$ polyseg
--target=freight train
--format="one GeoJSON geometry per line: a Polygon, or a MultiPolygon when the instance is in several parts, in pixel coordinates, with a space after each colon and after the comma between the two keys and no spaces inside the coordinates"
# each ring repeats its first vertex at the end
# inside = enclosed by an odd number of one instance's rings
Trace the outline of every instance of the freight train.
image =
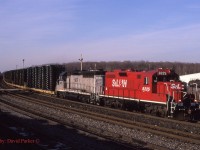
{"type": "Polygon", "coordinates": [[[4,72],[4,78],[5,82],[19,85],[25,88],[29,88],[55,94],[59,97],[90,103],[97,105],[106,106],[133,111],[143,112],[157,115],[158,116],[163,116],[171,117],[182,120],[185,119],[198,119],[200,110],[200,104],[195,98],[194,94],[190,94],[185,91],[184,84],[179,79],[179,75],[170,69],[164,69],[160,68],[156,70],[148,71],[126,70],[116,70],[112,71],[94,70],[82,71],[66,72],[62,66],[56,65],[58,66],[47,66],[33,67],[19,70],[15,70],[4,72]],[[47,85],[51,85],[50,89],[47,85]]]}

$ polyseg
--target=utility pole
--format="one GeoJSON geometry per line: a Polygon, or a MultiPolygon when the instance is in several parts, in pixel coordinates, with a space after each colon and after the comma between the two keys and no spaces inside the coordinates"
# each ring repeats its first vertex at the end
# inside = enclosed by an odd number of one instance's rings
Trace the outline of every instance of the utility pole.
{"type": "Polygon", "coordinates": [[[25,59],[21,60],[23,61],[23,70],[24,68],[24,63],[25,59]]]}
{"type": "Polygon", "coordinates": [[[79,60],[81,64],[81,72],[82,70],[83,65],[82,67],[83,64],[83,60],[82,55],[81,53],[81,58],[77,60],[79,60]]]}

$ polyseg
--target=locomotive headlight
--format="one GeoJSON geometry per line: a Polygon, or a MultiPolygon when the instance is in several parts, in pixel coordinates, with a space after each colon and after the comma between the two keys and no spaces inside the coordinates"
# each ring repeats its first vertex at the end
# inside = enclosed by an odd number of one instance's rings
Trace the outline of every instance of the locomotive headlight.
{"type": "Polygon", "coordinates": [[[177,106],[178,105],[180,107],[184,106],[183,105],[182,100],[178,100],[177,106]]]}

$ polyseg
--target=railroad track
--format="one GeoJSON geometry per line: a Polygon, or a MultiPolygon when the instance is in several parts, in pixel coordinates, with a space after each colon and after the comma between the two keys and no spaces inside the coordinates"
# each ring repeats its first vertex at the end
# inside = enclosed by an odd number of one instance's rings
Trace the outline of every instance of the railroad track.
{"type": "MultiPolygon", "coordinates": [[[[174,135],[174,131],[177,135],[184,137],[188,137],[192,143],[194,139],[197,140],[197,143],[200,144],[200,135],[194,134],[193,134],[186,132],[170,129],[166,129],[166,128],[148,124],[129,120],[120,118],[113,116],[109,116],[104,114],[100,114],[95,112],[92,112],[87,110],[83,110],[71,107],[67,107],[59,104],[54,104],[52,107],[52,104],[46,101],[40,100],[33,98],[28,98],[36,102],[38,102],[39,105],[44,105],[48,107],[57,108],[62,111],[64,111],[76,114],[81,115],[95,119],[99,119],[105,121],[105,122],[112,121],[113,124],[120,123],[122,124],[120,125],[126,126],[132,128],[136,128],[140,130],[150,131],[147,129],[151,129],[156,131],[155,133],[159,134],[160,131],[162,135],[166,132],[172,134],[173,134],[172,138],[174,135]],[[146,129],[148,130],[145,130],[146,129]]],[[[27,99],[26,95],[25,97],[17,94],[18,97],[25,99],[27,99]]]]}
{"type": "MultiPolygon", "coordinates": [[[[166,128],[177,129],[177,126],[184,126],[184,128],[180,129],[180,128],[177,130],[186,131],[190,133],[200,134],[200,122],[194,124],[194,123],[183,121],[179,121],[167,118],[161,118],[156,116],[152,116],[148,114],[144,114],[131,112],[114,109],[106,107],[101,107],[89,104],[77,102],[75,101],[64,99],[50,96],[46,94],[37,94],[39,93],[30,95],[31,96],[42,99],[49,102],[50,101],[55,104],[59,103],[64,105],[70,107],[78,108],[94,112],[104,113],[103,114],[111,116],[115,116],[129,120],[137,121],[138,122],[151,124],[157,126],[161,126],[166,128]],[[146,123],[146,119],[149,119],[148,123],[147,121],[146,123]]],[[[6,84],[2,85],[7,87],[7,85],[6,84]]]]}
{"type": "MultiPolygon", "coordinates": [[[[41,118],[45,118],[46,120],[50,120],[58,123],[64,125],[73,127],[82,131],[87,132],[94,135],[99,136],[108,140],[114,142],[118,145],[120,145],[127,148],[128,149],[132,149],[133,147],[142,148],[143,143],[138,145],[134,145],[129,143],[119,142],[119,140],[117,138],[113,138],[113,133],[104,134],[100,133],[104,130],[97,130],[95,127],[83,125],[78,124],[74,121],[70,121],[70,120],[67,121],[63,119],[64,118],[58,116],[54,117],[51,116],[55,114],[46,114],[43,112],[32,109],[28,106],[22,105],[13,104],[13,100],[12,102],[5,99],[0,98],[0,103],[3,103],[9,106],[9,107],[13,107],[15,110],[16,111],[21,112],[21,111],[38,116],[41,118]]],[[[16,96],[15,94],[15,98],[17,97],[21,99],[19,100],[23,100],[29,103],[33,103],[37,105],[42,105],[47,108],[48,106],[48,109],[55,109],[60,112],[60,111],[64,111],[64,108],[62,108],[58,106],[54,106],[51,104],[45,103],[41,101],[36,99],[31,99],[23,98],[20,96],[16,96]]],[[[65,111],[67,113],[73,114],[76,112],[72,110],[65,111]]],[[[90,115],[85,114],[84,116],[86,117],[87,115],[87,117],[90,115]]],[[[76,115],[80,114],[80,112],[77,112],[76,115]]],[[[116,137],[121,136],[117,134],[116,134],[116,137]]],[[[81,114],[82,115],[83,117],[83,114],[81,114]]],[[[93,118],[95,118],[94,116],[93,118]]]]}
{"type": "Polygon", "coordinates": [[[29,95],[35,98],[41,99],[44,101],[50,102],[54,104],[57,104],[66,105],[64,106],[70,109],[71,108],[80,109],[98,113],[103,114],[107,116],[111,116],[116,117],[123,119],[130,120],[128,121],[138,122],[146,124],[150,124],[154,126],[159,126],[165,128],[186,132],[195,134],[200,135],[200,123],[195,123],[183,121],[179,121],[168,118],[164,118],[155,116],[150,116],[152,115],[138,113],[120,110],[106,107],[102,107],[94,105],[83,103],[78,102],[64,99],[59,98],[46,95],[38,94],[32,94],[34,95],[29,95]]]}
{"type": "MultiPolygon", "coordinates": [[[[18,108],[15,106],[11,106],[7,103],[1,103],[0,101],[0,106],[6,108],[6,112],[13,112],[21,115],[21,113],[23,117],[24,115],[37,120],[36,124],[35,121],[30,124],[30,122],[22,121],[19,122],[18,118],[16,118],[17,120],[11,117],[13,122],[18,124],[18,127],[20,122],[22,130],[25,132],[26,128],[32,132],[28,134],[35,135],[36,135],[40,142],[39,143],[39,149],[58,149],[58,146],[60,147],[59,149],[94,149],[101,150],[103,145],[104,148],[120,150],[127,150],[132,149],[132,147],[118,143],[115,141],[113,141],[101,138],[99,141],[99,137],[89,133],[82,130],[75,130],[65,124],[62,124],[60,120],[58,123],[55,119],[48,119],[48,117],[43,117],[40,115],[36,114],[36,115],[25,110],[25,111],[20,109],[22,108],[18,108]],[[44,128],[44,120],[50,122],[51,126],[53,125],[59,126],[59,130],[51,127],[48,130],[49,126],[46,122],[44,128]],[[38,125],[38,121],[42,121],[42,125],[38,125]],[[53,130],[58,132],[55,133],[51,133],[53,131],[48,131],[49,130],[53,130]],[[69,130],[73,130],[73,134],[69,132],[72,132],[69,130]],[[61,127],[61,125],[65,125],[65,127],[61,127]],[[47,136],[45,132],[47,132],[47,136]],[[93,138],[92,140],[89,138],[93,138]],[[89,141],[86,140],[89,139],[89,141]],[[84,141],[83,139],[84,136],[84,141]],[[79,143],[78,145],[76,144],[79,143]]],[[[8,127],[7,123],[4,127],[8,127]]],[[[24,137],[27,138],[29,137],[24,137]]]]}
{"type": "MultiPolygon", "coordinates": [[[[193,144],[200,145],[200,135],[196,134],[193,134],[186,132],[170,129],[165,128],[153,125],[145,124],[140,122],[132,121],[125,119],[120,118],[106,115],[93,112],[70,107],[63,106],[59,104],[53,104],[49,102],[32,98],[26,96],[16,95],[11,95],[13,96],[19,100],[25,102],[33,103],[37,105],[43,106],[49,109],[54,109],[60,112],[62,112],[70,114],[75,114],[80,116],[107,123],[124,128],[126,128],[132,130],[138,130],[140,131],[149,133],[167,138],[175,140],[193,144]]],[[[113,136],[115,141],[119,141],[127,143],[133,143],[134,139],[130,136],[125,134],[116,133],[114,134],[109,131],[105,129],[104,130],[100,129],[101,134],[104,133],[108,134],[103,136],[108,136],[112,135],[113,136]]],[[[76,122],[72,121],[66,123],[77,128],[81,128],[85,130],[91,130],[96,132],[98,131],[95,131],[94,127],[86,125],[81,126],[76,124],[76,122]]],[[[62,123],[62,124],[66,124],[65,120],[64,122],[62,121],[62,117],[59,118],[53,118],[58,122],[62,123]]],[[[5,100],[1,100],[1,101],[10,105],[17,106],[11,102],[5,100]]],[[[20,106],[18,105],[17,107],[20,109],[28,109],[23,107],[25,106],[20,106]]],[[[53,119],[49,115],[48,119],[53,119]]],[[[43,113],[43,117],[48,117],[46,116],[45,116],[43,113]]],[[[33,112],[31,113],[35,113],[37,112],[33,112]]],[[[163,148],[162,146],[159,148],[163,148]]],[[[37,114],[40,115],[42,114],[37,114]]],[[[141,143],[144,144],[146,143],[141,143]]],[[[155,145],[158,146],[160,145],[155,145]]]]}

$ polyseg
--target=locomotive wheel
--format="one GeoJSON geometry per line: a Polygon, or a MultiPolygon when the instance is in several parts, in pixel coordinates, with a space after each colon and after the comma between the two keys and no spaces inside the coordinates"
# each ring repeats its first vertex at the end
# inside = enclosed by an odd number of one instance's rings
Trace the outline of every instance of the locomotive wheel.
{"type": "Polygon", "coordinates": [[[90,98],[87,98],[87,103],[90,104],[90,98]]]}
{"type": "Polygon", "coordinates": [[[116,102],[112,102],[111,104],[111,108],[117,108],[117,106],[116,102]]]}
{"type": "Polygon", "coordinates": [[[162,111],[161,112],[161,117],[164,117],[162,118],[166,117],[166,113],[167,114],[165,110],[164,110],[162,111]]]}
{"type": "Polygon", "coordinates": [[[105,106],[105,100],[104,99],[100,99],[100,106],[105,106]]]}
{"type": "Polygon", "coordinates": [[[119,109],[122,109],[123,108],[123,104],[119,103],[118,106],[119,109]]]}
{"type": "Polygon", "coordinates": [[[83,96],[81,100],[83,103],[87,103],[87,101],[86,97],[83,96]]]}
{"type": "Polygon", "coordinates": [[[185,120],[186,119],[185,116],[185,112],[183,111],[177,111],[176,113],[175,111],[174,118],[175,119],[181,121],[185,120]]]}

